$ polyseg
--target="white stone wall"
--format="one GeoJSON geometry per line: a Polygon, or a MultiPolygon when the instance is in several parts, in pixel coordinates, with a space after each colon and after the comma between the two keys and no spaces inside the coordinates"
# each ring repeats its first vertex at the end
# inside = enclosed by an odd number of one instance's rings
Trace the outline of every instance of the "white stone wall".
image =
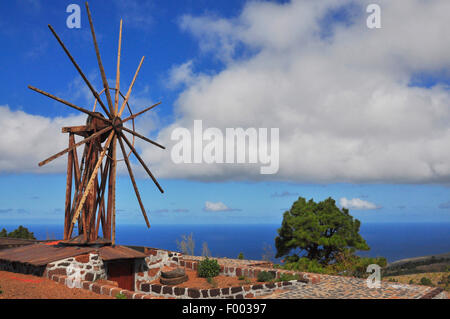
{"type": "Polygon", "coordinates": [[[136,260],[135,265],[135,290],[138,291],[140,287],[139,282],[150,282],[154,280],[159,278],[161,274],[161,269],[166,266],[178,266],[178,260],[183,255],[180,253],[163,250],[159,250],[153,249],[150,255],[143,260],[136,260]]]}
{"type": "Polygon", "coordinates": [[[107,274],[105,266],[98,254],[94,253],[89,253],[89,255],[84,255],[73,257],[68,258],[61,260],[53,262],[47,265],[46,270],[44,275],[51,279],[51,276],[55,274],[60,275],[70,275],[67,270],[75,270],[79,275],[81,277],[76,279],[90,281],[94,281],[100,279],[107,279],[107,274]]]}

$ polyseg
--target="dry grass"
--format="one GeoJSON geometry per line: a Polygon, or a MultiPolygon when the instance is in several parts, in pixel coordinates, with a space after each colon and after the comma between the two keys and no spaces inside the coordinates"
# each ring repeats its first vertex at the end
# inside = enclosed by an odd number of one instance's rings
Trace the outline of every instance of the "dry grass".
{"type": "Polygon", "coordinates": [[[424,273],[412,274],[396,276],[389,276],[383,277],[383,281],[390,281],[395,280],[400,283],[407,284],[411,284],[420,285],[421,279],[425,277],[431,280],[433,286],[438,287],[444,288],[445,290],[450,291],[450,287],[449,284],[442,283],[443,278],[450,276],[450,272],[433,272],[431,273],[424,273]]]}

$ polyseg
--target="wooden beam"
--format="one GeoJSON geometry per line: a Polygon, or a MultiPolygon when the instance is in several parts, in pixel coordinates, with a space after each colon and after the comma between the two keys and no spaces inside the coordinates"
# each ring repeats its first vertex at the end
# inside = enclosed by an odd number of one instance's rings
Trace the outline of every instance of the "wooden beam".
{"type": "Polygon", "coordinates": [[[42,166],[59,157],[68,152],[81,145],[94,139],[104,133],[112,129],[112,125],[107,127],[93,134],[87,138],[71,146],[60,152],[55,154],[43,161],[37,165],[42,166]]]}
{"type": "MultiPolygon", "coordinates": [[[[65,209],[64,232],[64,237],[63,235],[64,240],[67,240],[70,224],[71,199],[72,184],[73,160],[73,152],[68,152],[67,169],[66,186],[65,209]]],[[[73,133],[70,133],[69,138],[69,147],[73,146],[75,141],[73,133]]]]}
{"type": "Polygon", "coordinates": [[[133,185],[134,190],[140,206],[142,214],[143,214],[147,227],[150,228],[150,224],[147,217],[144,206],[141,199],[132,170],[131,165],[127,156],[125,148],[121,139],[122,138],[118,138],[119,142],[126,165],[133,185]]]}
{"type": "Polygon", "coordinates": [[[155,104],[135,114],[131,115],[123,120],[122,123],[124,123],[131,119],[133,119],[144,113],[161,104],[163,102],[159,102],[155,104]]]}
{"type": "Polygon", "coordinates": [[[72,103],[71,103],[53,95],[49,93],[29,85],[28,88],[34,91],[53,99],[61,103],[71,107],[86,114],[90,115],[96,118],[109,123],[112,123],[112,121],[106,118],[102,117],[95,113],[85,109],[77,106],[72,103]]]}
{"type": "Polygon", "coordinates": [[[126,95],[119,112],[118,114],[119,118],[121,116],[125,106],[128,101],[129,98],[133,87],[138,74],[143,62],[145,57],[143,56],[137,69],[134,76],[132,81],[130,85],[126,95]]]}
{"type": "Polygon", "coordinates": [[[121,52],[122,32],[122,18],[120,21],[119,40],[118,47],[117,62],[116,75],[115,98],[114,115],[116,115],[118,111],[119,96],[120,88],[120,68],[121,52]]]}
{"type": "MultiPolygon", "coordinates": [[[[82,178],[81,178],[77,188],[76,191],[75,195],[73,199],[72,210],[71,215],[72,221],[74,218],[74,214],[75,210],[78,206],[78,204],[80,200],[82,191],[83,191],[87,179],[89,168],[88,170],[87,164],[84,169],[82,178]]],[[[86,158],[90,155],[92,147],[92,143],[89,143],[85,148],[82,160],[81,166],[83,166],[86,158]]],[[[82,218],[80,218],[78,227],[79,233],[79,235],[81,231],[83,226],[82,225],[82,218]]],[[[69,238],[71,238],[73,230],[73,223],[70,224],[69,233],[69,238]]]]}
{"type": "Polygon", "coordinates": [[[57,40],[74,66],[89,88],[91,92],[94,96],[99,102],[106,115],[111,119],[112,117],[111,115],[106,108],[100,97],[96,91],[86,77],[64,44],[56,33],[52,26],[49,24],[48,26],[50,30],[57,40]]]}
{"type": "Polygon", "coordinates": [[[150,143],[163,149],[165,149],[165,147],[154,141],[149,139],[146,137],[125,127],[122,127],[122,131],[123,130],[129,133],[146,141],[150,143]]]}
{"type": "Polygon", "coordinates": [[[111,146],[112,150],[112,161],[111,159],[112,174],[110,177],[112,181],[112,230],[111,228],[112,234],[112,245],[115,245],[115,216],[116,210],[115,203],[116,181],[116,170],[117,160],[116,155],[117,139],[117,135],[118,134],[114,135],[113,141],[111,146]]]}
{"type": "Polygon", "coordinates": [[[88,130],[88,126],[86,125],[82,125],[80,126],[62,127],[62,133],[75,133],[86,132],[88,130]]]}
{"type": "Polygon", "coordinates": [[[82,208],[82,206],[85,202],[86,198],[88,194],[93,185],[94,178],[96,178],[100,165],[113,138],[115,131],[111,131],[111,132],[100,155],[100,157],[97,162],[85,190],[82,198],[73,218],[72,222],[72,226],[76,221],[78,217],[82,208]]]}
{"type": "Polygon", "coordinates": [[[92,35],[98,63],[104,88],[105,89],[105,93],[109,107],[110,113],[112,115],[114,115],[114,107],[112,103],[109,87],[106,76],[104,68],[102,62],[96,37],[92,20],[91,14],[89,8],[88,2],[85,3],[85,4],[88,16],[88,18],[92,35]]]}
{"type": "Polygon", "coordinates": [[[156,179],[146,165],[137,152],[133,146],[125,136],[122,132],[121,135],[121,136],[127,144],[134,154],[146,171],[153,181],[160,191],[162,193],[164,193],[164,191],[161,187],[156,179]]]}

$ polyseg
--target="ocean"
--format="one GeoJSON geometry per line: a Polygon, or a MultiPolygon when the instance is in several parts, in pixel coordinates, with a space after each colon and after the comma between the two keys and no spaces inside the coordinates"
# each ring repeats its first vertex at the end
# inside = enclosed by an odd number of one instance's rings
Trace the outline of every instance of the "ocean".
{"type": "MultiPolygon", "coordinates": [[[[236,258],[241,251],[246,259],[261,259],[263,254],[275,256],[276,250],[273,242],[277,234],[277,230],[281,225],[230,225],[169,225],[165,224],[157,225],[153,224],[149,230],[143,225],[117,225],[116,230],[117,244],[144,246],[173,250],[177,250],[177,240],[181,240],[183,234],[188,235],[192,233],[195,244],[195,254],[202,255],[203,242],[206,242],[213,257],[221,257],[236,258]]],[[[366,223],[361,226],[361,234],[372,250],[365,252],[357,252],[362,256],[384,256],[391,262],[401,259],[450,252],[450,223],[366,223]]],[[[23,225],[35,234],[36,239],[58,239],[62,237],[62,225],[23,225]]],[[[14,230],[18,225],[0,225],[0,229],[4,227],[9,231],[14,230]]]]}

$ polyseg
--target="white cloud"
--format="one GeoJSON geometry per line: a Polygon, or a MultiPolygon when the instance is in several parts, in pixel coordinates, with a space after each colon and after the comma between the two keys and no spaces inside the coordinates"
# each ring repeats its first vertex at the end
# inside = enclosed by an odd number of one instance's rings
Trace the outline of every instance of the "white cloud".
{"type": "Polygon", "coordinates": [[[235,211],[239,209],[233,209],[229,207],[222,202],[214,202],[206,201],[205,203],[204,210],[207,211],[213,212],[230,211],[235,211]]]}
{"type": "Polygon", "coordinates": [[[410,79],[419,73],[450,70],[450,42],[445,42],[450,1],[380,1],[382,12],[382,29],[371,30],[366,27],[365,5],[352,6],[352,24],[330,23],[327,37],[320,37],[324,19],[330,11],[354,1],[295,1],[285,4],[250,2],[236,18],[228,19],[206,16],[197,17],[185,16],[180,26],[197,38],[202,49],[224,61],[224,69],[213,75],[201,73],[190,74],[185,88],[176,102],[177,122],[161,131],[158,139],[170,149],[170,132],[177,126],[192,128],[194,119],[202,119],[205,127],[217,127],[223,130],[227,127],[280,127],[280,168],[277,175],[260,176],[257,165],[199,165],[195,164],[175,165],[171,163],[169,154],[157,154],[144,150],[145,158],[154,163],[160,176],[209,180],[250,180],[273,179],[300,182],[399,182],[414,183],[450,181],[450,95],[447,87],[437,85],[429,89],[409,86],[410,79]],[[235,54],[238,46],[254,54],[250,56],[235,54]]]}
{"type": "Polygon", "coordinates": [[[15,111],[10,110],[8,105],[0,106],[0,126],[3,132],[0,141],[0,173],[21,172],[34,172],[38,173],[59,172],[65,172],[67,156],[62,156],[49,164],[39,167],[38,163],[52,155],[68,147],[68,134],[61,133],[61,127],[79,125],[87,120],[84,115],[64,117],[66,118],[58,117],[51,119],[36,115],[31,115],[19,110],[15,111]]]}
{"type": "Polygon", "coordinates": [[[169,72],[169,81],[167,84],[168,87],[173,88],[177,87],[181,84],[188,84],[192,82],[193,75],[192,68],[193,62],[194,61],[190,60],[180,65],[173,66],[169,72]]]}
{"type": "MultiPolygon", "coordinates": [[[[299,182],[394,182],[421,183],[450,181],[450,96],[448,87],[437,85],[429,89],[408,86],[410,80],[419,73],[427,74],[438,71],[446,75],[450,69],[450,43],[447,39],[449,2],[444,0],[378,1],[382,9],[382,29],[370,30],[366,26],[365,2],[326,0],[322,1],[293,1],[289,3],[249,2],[238,16],[228,19],[209,16],[183,16],[180,27],[197,38],[203,52],[223,61],[223,69],[215,74],[195,73],[195,62],[188,61],[171,73],[173,83],[186,85],[175,104],[176,122],[160,131],[157,141],[166,146],[166,151],[138,142],[142,150],[142,156],[157,177],[209,180],[251,180],[272,179],[299,182]],[[171,131],[178,126],[192,128],[194,119],[202,119],[205,127],[217,127],[224,131],[226,127],[280,127],[280,169],[276,175],[259,175],[259,165],[207,164],[173,164],[170,158],[170,148],[176,142],[170,140],[171,131]],[[330,11],[353,3],[352,24],[330,23],[328,37],[321,37],[324,19],[330,11]]],[[[11,165],[16,170],[28,169],[29,165],[18,165],[15,160],[21,158],[20,147],[14,145],[13,150],[6,150],[9,157],[2,156],[2,169],[11,165]],[[19,155],[12,154],[16,147],[19,155]]],[[[27,135],[27,132],[8,127],[15,134],[27,135]]],[[[56,126],[52,131],[52,140],[59,130],[56,126]]],[[[47,126],[58,121],[46,119],[47,126]]],[[[150,130],[143,122],[141,131],[150,130]]]]}
{"type": "Polygon", "coordinates": [[[368,201],[363,200],[359,198],[348,199],[344,197],[340,199],[340,206],[348,209],[363,210],[369,210],[378,209],[382,207],[380,207],[375,204],[368,201]]]}

